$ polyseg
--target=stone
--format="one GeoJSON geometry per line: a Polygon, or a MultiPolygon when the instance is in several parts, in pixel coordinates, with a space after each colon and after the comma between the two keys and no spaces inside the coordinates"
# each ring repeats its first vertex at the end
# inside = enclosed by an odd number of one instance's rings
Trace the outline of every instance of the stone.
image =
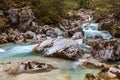
{"type": "Polygon", "coordinates": [[[19,15],[18,17],[19,12],[18,9],[10,9],[9,11],[8,9],[9,19],[12,25],[13,24],[18,24],[19,20],[19,15]]]}
{"type": "Polygon", "coordinates": [[[0,44],[7,43],[8,42],[7,39],[7,34],[3,33],[0,35],[0,44]]]}
{"type": "Polygon", "coordinates": [[[96,75],[92,73],[87,73],[84,80],[105,80],[96,75]]]}
{"type": "Polygon", "coordinates": [[[50,71],[56,69],[56,68],[49,64],[39,62],[35,61],[27,61],[23,62],[19,63],[21,64],[13,65],[7,69],[3,70],[9,74],[13,74],[26,73],[40,72],[44,72],[45,70],[45,72],[50,71]]]}
{"type": "Polygon", "coordinates": [[[103,68],[107,66],[108,65],[106,65],[103,63],[97,60],[91,59],[78,59],[78,61],[73,63],[73,67],[75,70],[78,66],[92,69],[97,68],[103,68]]]}
{"type": "Polygon", "coordinates": [[[76,40],[82,38],[83,38],[83,34],[80,32],[76,32],[72,37],[71,39],[76,40]]]}
{"type": "Polygon", "coordinates": [[[31,8],[29,7],[31,6],[27,6],[25,7],[24,7],[20,9],[16,8],[8,10],[8,17],[10,22],[10,26],[19,28],[20,31],[25,32],[28,30],[29,27],[29,30],[36,30],[37,25],[38,27],[37,23],[34,22],[35,16],[34,16],[31,8]]]}
{"type": "Polygon", "coordinates": [[[45,55],[43,56],[47,56],[60,57],[73,60],[81,58],[83,54],[83,52],[81,48],[77,43],[77,42],[74,41],[69,39],[58,39],[60,38],[53,39],[49,38],[51,39],[48,39],[44,41],[33,49],[33,52],[35,52],[45,55]]]}
{"type": "Polygon", "coordinates": [[[103,60],[106,61],[119,61],[120,59],[120,55],[119,44],[118,44],[116,39],[105,40],[99,39],[93,39],[95,40],[91,39],[89,40],[88,38],[88,40],[84,40],[83,42],[90,46],[91,46],[91,52],[92,56],[96,58],[97,59],[103,60]]]}
{"type": "Polygon", "coordinates": [[[117,66],[106,67],[99,73],[100,77],[101,77],[106,80],[120,80],[120,75],[119,77],[120,73],[120,65],[115,65],[117,66]]]}

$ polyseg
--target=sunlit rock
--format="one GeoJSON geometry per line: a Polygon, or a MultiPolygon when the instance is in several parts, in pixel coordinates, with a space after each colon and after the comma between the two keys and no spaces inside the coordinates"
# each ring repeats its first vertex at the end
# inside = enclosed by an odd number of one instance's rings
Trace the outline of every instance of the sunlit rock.
{"type": "Polygon", "coordinates": [[[56,68],[49,64],[39,62],[35,61],[27,61],[20,63],[21,64],[13,65],[7,69],[3,70],[9,74],[15,74],[24,73],[28,73],[37,72],[35,71],[39,72],[52,71],[50,70],[56,69],[56,68]]]}
{"type": "Polygon", "coordinates": [[[86,74],[86,75],[84,80],[105,80],[101,78],[95,74],[91,73],[90,73],[86,74]]]}
{"type": "Polygon", "coordinates": [[[101,77],[106,80],[120,80],[120,75],[119,77],[120,73],[120,65],[115,65],[117,66],[107,67],[105,68],[99,73],[100,77],[101,77]]]}
{"type": "Polygon", "coordinates": [[[80,47],[75,41],[68,39],[62,39],[56,38],[58,39],[48,39],[43,42],[37,46],[32,50],[35,52],[37,52],[44,55],[45,56],[47,56],[60,57],[73,60],[78,59],[81,57],[82,57],[83,53],[81,48],[80,47]]]}
{"type": "Polygon", "coordinates": [[[73,67],[75,69],[80,66],[82,67],[91,68],[103,68],[108,65],[104,65],[106,64],[100,62],[100,61],[92,59],[80,59],[76,62],[74,62],[73,67]]]}

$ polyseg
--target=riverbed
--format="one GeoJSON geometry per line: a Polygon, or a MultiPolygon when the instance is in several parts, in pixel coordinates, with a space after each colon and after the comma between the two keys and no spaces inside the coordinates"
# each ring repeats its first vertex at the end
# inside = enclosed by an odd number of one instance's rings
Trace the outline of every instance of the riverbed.
{"type": "Polygon", "coordinates": [[[73,66],[74,61],[72,61],[64,59],[59,58],[43,57],[42,55],[38,55],[38,54],[32,52],[33,47],[34,47],[38,44],[25,43],[27,44],[9,44],[1,45],[1,49],[5,50],[5,52],[1,52],[0,55],[0,80],[84,80],[85,75],[87,74],[85,73],[92,73],[96,74],[101,71],[99,70],[101,69],[89,69],[81,67],[78,67],[75,71],[72,66],[73,66]],[[39,73],[40,72],[36,73],[24,73],[17,75],[6,75],[3,70],[3,68],[7,67],[11,64],[20,62],[25,61],[27,60],[33,60],[45,63],[51,64],[59,69],[55,70],[52,70],[54,71],[39,73]]]}

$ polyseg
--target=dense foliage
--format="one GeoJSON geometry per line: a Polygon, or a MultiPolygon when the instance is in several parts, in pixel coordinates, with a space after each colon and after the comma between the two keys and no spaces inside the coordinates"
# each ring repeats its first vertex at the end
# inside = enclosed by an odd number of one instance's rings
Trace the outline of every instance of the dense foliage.
{"type": "Polygon", "coordinates": [[[7,9],[15,7],[20,8],[25,6],[28,5],[32,8],[36,17],[38,22],[42,22],[46,24],[46,23],[49,24],[55,24],[61,21],[61,17],[64,17],[66,12],[69,10],[74,9],[84,8],[91,9],[95,11],[95,15],[99,20],[99,18],[103,18],[109,15],[110,15],[116,19],[117,20],[119,20],[120,18],[120,1],[118,0],[0,0],[0,10],[4,10],[6,11],[7,9]]]}

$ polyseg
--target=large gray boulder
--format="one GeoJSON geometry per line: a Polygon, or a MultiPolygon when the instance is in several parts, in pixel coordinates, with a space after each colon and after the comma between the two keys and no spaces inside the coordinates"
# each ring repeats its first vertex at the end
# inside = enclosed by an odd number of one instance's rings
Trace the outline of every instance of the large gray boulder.
{"type": "Polygon", "coordinates": [[[60,57],[73,60],[81,58],[83,54],[82,50],[78,44],[74,41],[69,39],[62,39],[56,38],[58,39],[48,39],[43,42],[37,46],[33,49],[33,52],[35,52],[45,55],[43,56],[47,56],[60,57]]]}

